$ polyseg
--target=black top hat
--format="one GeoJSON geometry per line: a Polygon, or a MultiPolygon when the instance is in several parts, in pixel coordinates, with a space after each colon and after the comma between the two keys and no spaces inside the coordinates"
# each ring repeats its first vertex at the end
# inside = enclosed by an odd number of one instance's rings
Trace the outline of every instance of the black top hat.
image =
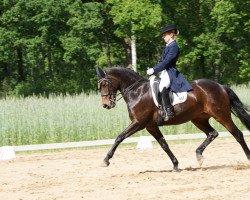
{"type": "Polygon", "coordinates": [[[169,25],[166,27],[162,27],[161,34],[163,34],[170,31],[174,30],[174,33],[177,34],[178,32],[177,28],[173,25],[169,25]]]}

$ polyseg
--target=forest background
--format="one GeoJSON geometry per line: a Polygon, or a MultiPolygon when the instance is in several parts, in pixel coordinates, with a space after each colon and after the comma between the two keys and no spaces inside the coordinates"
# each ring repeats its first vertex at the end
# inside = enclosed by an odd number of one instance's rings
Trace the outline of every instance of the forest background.
{"type": "Polygon", "coordinates": [[[240,0],[151,0],[98,0],[94,1],[74,0],[0,0],[0,93],[3,98],[7,95],[26,96],[36,94],[47,95],[51,93],[56,94],[78,94],[82,92],[87,93],[97,89],[95,67],[97,65],[103,68],[120,65],[126,67],[131,67],[132,63],[131,56],[131,41],[134,40],[136,45],[137,61],[136,69],[141,75],[145,74],[146,69],[157,63],[165,46],[160,34],[161,27],[168,24],[175,24],[180,32],[177,40],[181,50],[181,54],[178,64],[178,68],[185,76],[189,80],[204,78],[212,79],[223,84],[248,84],[250,80],[250,60],[249,56],[250,48],[249,32],[250,28],[249,7],[250,1],[240,0]]]}

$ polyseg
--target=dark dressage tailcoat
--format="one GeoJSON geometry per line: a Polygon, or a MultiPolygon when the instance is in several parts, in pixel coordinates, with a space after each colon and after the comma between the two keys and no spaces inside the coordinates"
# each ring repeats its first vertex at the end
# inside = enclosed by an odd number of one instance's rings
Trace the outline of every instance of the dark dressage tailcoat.
{"type": "Polygon", "coordinates": [[[164,50],[161,58],[158,64],[157,64],[153,67],[154,71],[155,74],[164,70],[167,70],[170,80],[170,87],[172,91],[177,92],[181,92],[188,91],[192,89],[191,85],[186,81],[184,77],[176,68],[176,63],[179,56],[180,51],[178,45],[175,40],[174,41],[167,45],[166,46],[164,50]]]}

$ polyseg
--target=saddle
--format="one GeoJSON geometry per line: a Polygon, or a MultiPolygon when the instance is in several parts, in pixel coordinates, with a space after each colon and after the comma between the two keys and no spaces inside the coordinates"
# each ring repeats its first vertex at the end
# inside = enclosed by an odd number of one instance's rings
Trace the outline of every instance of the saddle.
{"type": "MultiPolygon", "coordinates": [[[[159,78],[154,75],[150,77],[150,84],[153,98],[154,102],[157,107],[162,104],[161,99],[162,99],[160,95],[162,94],[159,91],[159,84],[161,79],[159,78]]],[[[169,94],[171,103],[173,106],[177,104],[185,102],[187,98],[187,92],[182,92],[176,93],[172,91],[171,90],[169,94]]]]}

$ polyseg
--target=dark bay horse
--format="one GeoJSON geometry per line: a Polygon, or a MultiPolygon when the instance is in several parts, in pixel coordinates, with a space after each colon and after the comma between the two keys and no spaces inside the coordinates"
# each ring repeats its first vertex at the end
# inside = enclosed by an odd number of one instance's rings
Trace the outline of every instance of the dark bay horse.
{"type": "MultiPolygon", "coordinates": [[[[236,126],[232,120],[231,113],[232,112],[238,117],[248,130],[250,130],[250,117],[237,95],[228,87],[206,79],[199,79],[191,82],[193,90],[189,92],[186,102],[174,106],[175,117],[164,122],[164,125],[175,125],[184,123],[190,121],[197,127],[206,134],[207,138],[205,140],[196,150],[196,156],[199,163],[202,164],[203,158],[202,154],[206,147],[218,136],[218,132],[209,124],[209,119],[212,117],[225,127],[234,137],[242,147],[249,161],[250,159],[250,152],[242,133],[236,126]]],[[[157,123],[158,108],[154,104],[150,87],[149,81],[133,71],[129,69],[118,67],[110,68],[105,71],[97,67],[96,69],[99,80],[99,87],[102,98],[102,103],[103,107],[109,109],[115,107],[117,91],[120,91],[122,96],[127,104],[129,115],[132,122],[123,132],[119,134],[110,150],[107,154],[104,160],[105,167],[110,164],[109,160],[113,157],[115,150],[122,141],[136,132],[145,128],[157,141],[170,158],[173,164],[174,171],[178,171],[178,161],[171,151],[158,126],[157,123]]]]}

